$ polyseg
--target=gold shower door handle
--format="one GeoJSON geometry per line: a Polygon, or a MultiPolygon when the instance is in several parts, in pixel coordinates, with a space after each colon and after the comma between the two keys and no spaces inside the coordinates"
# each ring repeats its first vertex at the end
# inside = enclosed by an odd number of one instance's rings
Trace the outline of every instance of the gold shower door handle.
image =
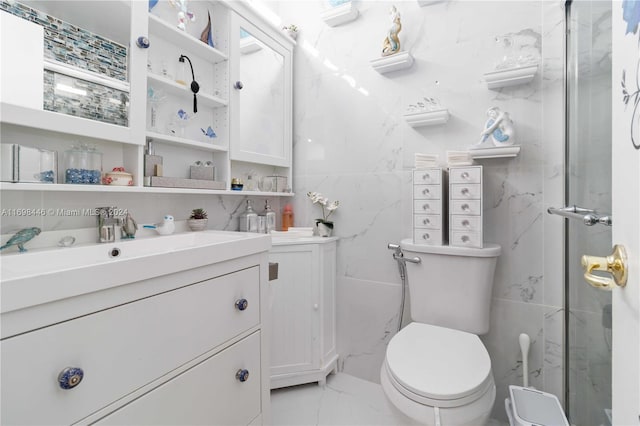
{"type": "Polygon", "coordinates": [[[612,254],[606,257],[602,257],[583,255],[581,261],[584,273],[584,278],[591,286],[606,290],[611,290],[617,286],[622,287],[626,286],[628,273],[627,266],[627,257],[625,248],[621,245],[614,245],[612,254]],[[605,271],[611,274],[613,277],[604,277],[592,274],[593,271],[605,271]]]}

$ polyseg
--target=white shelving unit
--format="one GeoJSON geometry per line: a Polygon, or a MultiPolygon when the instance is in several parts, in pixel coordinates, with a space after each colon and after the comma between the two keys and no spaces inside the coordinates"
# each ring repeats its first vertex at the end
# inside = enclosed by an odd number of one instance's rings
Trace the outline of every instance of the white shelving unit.
{"type": "Polygon", "coordinates": [[[56,184],[34,183],[16,183],[0,182],[0,190],[5,191],[48,191],[59,192],[93,192],[132,193],[154,193],[177,194],[214,194],[227,195],[250,196],[285,197],[294,197],[294,193],[271,192],[261,191],[214,190],[208,189],[171,188],[161,187],[125,186],[93,185],[56,184]]]}
{"type": "MultiPolygon", "coordinates": [[[[163,89],[168,93],[174,94],[180,96],[182,95],[191,97],[193,92],[186,86],[178,83],[163,76],[151,73],[149,73],[147,77],[150,84],[154,84],[159,88],[163,89]]],[[[229,105],[227,100],[215,95],[199,92],[197,95],[199,105],[215,108],[223,107],[229,105]]]]}
{"type": "Polygon", "coordinates": [[[537,64],[533,64],[531,65],[518,67],[495,71],[488,72],[484,74],[484,78],[489,89],[497,89],[510,86],[525,84],[533,80],[534,77],[537,72],[539,65],[537,64]]]}
{"type": "Polygon", "coordinates": [[[146,132],[147,140],[164,143],[176,146],[184,146],[207,151],[224,152],[228,151],[227,147],[217,145],[207,142],[201,142],[185,138],[172,136],[149,131],[146,132]]]}
{"type": "MultiPolygon", "coordinates": [[[[134,186],[85,185],[0,182],[0,191],[151,193],[172,194],[217,194],[247,196],[292,197],[292,192],[236,191],[229,189],[232,177],[245,178],[246,171],[258,172],[260,176],[288,176],[288,189],[292,186],[291,163],[291,59],[295,43],[246,4],[232,1],[210,2],[193,2],[192,7],[198,17],[211,15],[215,49],[198,38],[204,24],[188,25],[186,32],[177,28],[176,13],[168,4],[159,3],[150,14],[147,2],[127,1],[112,2],[103,10],[94,10],[92,5],[74,5],[60,1],[43,2],[33,6],[74,25],[84,24],[83,28],[123,45],[140,36],[147,36],[150,42],[148,50],[131,44],[128,50],[128,81],[120,81],[97,72],[87,71],[65,63],[40,58],[35,64],[36,73],[41,68],[122,91],[129,95],[128,126],[121,126],[41,109],[42,101],[21,106],[0,101],[0,123],[3,127],[3,143],[15,143],[56,151],[58,155],[58,183],[64,180],[64,153],[72,144],[87,143],[103,154],[103,172],[121,166],[134,176],[134,186]],[[281,142],[284,155],[273,160],[267,156],[241,157],[234,154],[240,146],[237,129],[245,129],[260,125],[247,119],[242,125],[234,114],[239,103],[238,94],[232,87],[239,76],[231,74],[238,66],[243,50],[236,47],[237,28],[230,25],[238,17],[243,19],[243,26],[255,35],[261,47],[274,45],[286,51],[284,90],[284,137],[281,142]],[[171,114],[191,104],[193,96],[189,86],[177,83],[173,78],[160,75],[155,67],[169,65],[167,74],[171,74],[180,54],[187,54],[192,61],[201,90],[197,95],[199,112],[191,117],[185,131],[185,138],[149,130],[150,108],[147,89],[151,86],[167,96],[158,105],[159,129],[163,129],[171,114]],[[163,157],[164,176],[184,179],[189,176],[189,168],[197,161],[211,161],[216,169],[216,180],[225,182],[226,190],[154,187],[144,185],[144,155],[147,142],[153,142],[153,153],[163,157]],[[106,16],[113,6],[118,12],[117,19],[108,23],[104,19],[83,22],[86,15],[106,16]],[[209,139],[198,129],[208,126],[215,130],[217,137],[209,139]]],[[[243,93],[260,86],[260,79],[252,86],[247,86],[243,93]]]]}
{"type": "Polygon", "coordinates": [[[153,14],[149,14],[149,32],[157,34],[166,39],[172,41],[176,46],[194,53],[198,56],[207,58],[212,63],[219,63],[227,60],[229,56],[215,48],[211,47],[185,32],[180,30],[174,26],[165,22],[153,14]]]}
{"type": "Polygon", "coordinates": [[[449,120],[450,115],[448,109],[441,109],[441,110],[422,112],[404,114],[404,118],[407,123],[412,127],[420,127],[437,125],[444,124],[449,120]]]}

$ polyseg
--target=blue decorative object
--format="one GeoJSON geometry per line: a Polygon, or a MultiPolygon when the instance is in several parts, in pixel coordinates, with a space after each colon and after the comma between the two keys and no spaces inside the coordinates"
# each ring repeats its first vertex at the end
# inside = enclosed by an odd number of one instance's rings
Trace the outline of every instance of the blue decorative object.
{"type": "Polygon", "coordinates": [[[209,45],[211,47],[215,47],[214,44],[212,36],[212,28],[210,14],[208,11],[208,22],[205,28],[202,32],[200,36],[200,40],[205,43],[209,45]]]}
{"type": "Polygon", "coordinates": [[[178,117],[182,120],[188,120],[189,118],[188,114],[182,109],[181,108],[178,112],[178,117]]]}
{"type": "Polygon", "coordinates": [[[61,389],[67,390],[71,389],[77,386],[82,380],[84,376],[84,372],[81,368],[69,367],[61,371],[58,377],[58,382],[61,389]]]}
{"type": "Polygon", "coordinates": [[[40,182],[45,183],[55,183],[55,174],[52,169],[35,174],[34,178],[38,179],[40,182]]]}
{"type": "Polygon", "coordinates": [[[148,38],[143,36],[141,36],[137,38],[136,43],[137,46],[145,49],[150,47],[150,43],[148,38]]]}
{"type": "Polygon", "coordinates": [[[218,137],[210,125],[206,130],[202,128],[201,129],[204,135],[210,138],[214,138],[218,137]]]}
{"type": "Polygon", "coordinates": [[[149,11],[150,11],[155,7],[158,2],[158,0],[149,0],[149,11]]]}
{"type": "Polygon", "coordinates": [[[17,246],[20,252],[25,252],[28,250],[24,248],[24,244],[32,239],[41,233],[41,229],[37,227],[33,227],[29,228],[26,228],[19,231],[8,240],[6,244],[0,247],[0,251],[13,245],[17,246]]]}
{"type": "Polygon", "coordinates": [[[329,3],[331,7],[336,7],[349,2],[352,0],[329,0],[329,3]]]}
{"type": "Polygon", "coordinates": [[[634,0],[623,0],[622,4],[623,12],[623,19],[627,24],[625,35],[631,33],[636,34],[640,23],[640,1],[634,0]]]}
{"type": "Polygon", "coordinates": [[[76,184],[100,184],[101,176],[101,172],[98,170],[92,170],[71,168],[65,171],[65,183],[76,184]]]}

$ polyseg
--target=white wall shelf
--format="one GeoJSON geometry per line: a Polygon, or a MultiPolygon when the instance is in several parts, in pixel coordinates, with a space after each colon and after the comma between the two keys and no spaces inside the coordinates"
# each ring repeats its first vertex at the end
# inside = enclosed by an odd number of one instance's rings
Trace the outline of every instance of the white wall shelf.
{"type": "MultiPolygon", "coordinates": [[[[177,95],[185,95],[191,97],[192,93],[189,88],[163,76],[151,73],[148,73],[148,80],[150,83],[158,85],[169,93],[177,95]]],[[[228,101],[217,96],[200,92],[197,95],[198,103],[204,106],[215,108],[223,107],[228,105],[228,101]]]]}
{"type": "Polygon", "coordinates": [[[417,127],[430,126],[442,124],[445,124],[448,120],[450,116],[448,109],[441,109],[441,110],[422,112],[404,114],[404,118],[407,123],[412,127],[417,127]]]}
{"type": "Polygon", "coordinates": [[[9,124],[50,131],[79,136],[108,140],[125,144],[140,145],[144,145],[144,140],[136,140],[132,136],[131,128],[50,111],[33,109],[6,103],[0,103],[0,115],[3,124],[9,124]]]}
{"type": "Polygon", "coordinates": [[[293,197],[295,193],[273,192],[251,191],[219,190],[199,189],[177,188],[134,186],[87,185],[61,184],[27,183],[18,183],[0,182],[0,190],[5,191],[35,191],[58,192],[104,192],[127,193],[156,193],[179,194],[214,194],[229,195],[252,196],[279,197],[293,197]]]}
{"type": "Polygon", "coordinates": [[[352,1],[350,1],[336,7],[331,8],[321,13],[321,19],[329,26],[333,27],[349,22],[354,21],[359,16],[359,12],[357,8],[352,1]]]}
{"type": "Polygon", "coordinates": [[[423,7],[438,3],[441,3],[445,1],[446,0],[417,0],[418,3],[420,7],[423,7]]]}
{"type": "Polygon", "coordinates": [[[228,148],[226,147],[207,142],[201,142],[185,138],[172,136],[149,131],[146,131],[146,138],[151,141],[164,143],[176,146],[184,147],[185,146],[207,151],[227,152],[228,148]]]}
{"type": "Polygon", "coordinates": [[[153,14],[149,14],[149,31],[152,44],[153,42],[153,33],[167,40],[171,40],[172,43],[181,48],[189,51],[201,57],[206,58],[213,64],[225,61],[228,59],[227,55],[215,48],[211,47],[198,39],[172,25],[167,23],[153,14]]]}
{"type": "Polygon", "coordinates": [[[484,74],[484,78],[489,89],[498,89],[504,87],[519,85],[528,83],[528,82],[532,81],[538,69],[539,64],[534,64],[532,65],[524,66],[489,72],[484,74]]]}
{"type": "Polygon", "coordinates": [[[517,156],[521,150],[521,146],[517,145],[512,146],[502,147],[493,147],[477,149],[472,149],[468,150],[469,153],[472,159],[477,160],[483,159],[506,158],[512,158],[517,156]]]}
{"type": "Polygon", "coordinates": [[[384,73],[406,69],[412,66],[414,59],[412,55],[408,51],[404,51],[399,53],[388,56],[375,59],[370,61],[371,66],[379,73],[384,73]]]}

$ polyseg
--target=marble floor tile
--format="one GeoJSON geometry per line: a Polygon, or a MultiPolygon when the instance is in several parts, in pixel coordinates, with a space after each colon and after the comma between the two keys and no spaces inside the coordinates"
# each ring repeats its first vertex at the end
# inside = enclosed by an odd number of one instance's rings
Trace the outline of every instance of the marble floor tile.
{"type": "MultiPolygon", "coordinates": [[[[380,385],[357,378],[344,373],[328,376],[326,387],[319,386],[315,383],[274,390],[271,392],[272,414],[272,424],[277,426],[292,425],[300,426],[305,425],[389,425],[400,426],[417,424],[395,409],[386,398],[380,385]]],[[[505,424],[497,421],[491,420],[487,426],[505,426],[505,424]]]]}

